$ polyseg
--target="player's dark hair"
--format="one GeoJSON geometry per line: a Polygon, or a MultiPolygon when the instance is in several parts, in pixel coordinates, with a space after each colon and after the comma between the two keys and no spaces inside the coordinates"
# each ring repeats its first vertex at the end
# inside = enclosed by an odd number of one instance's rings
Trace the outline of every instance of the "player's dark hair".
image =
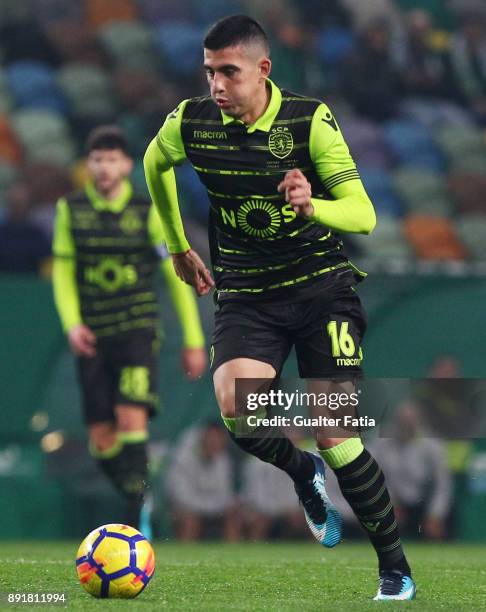
{"type": "Polygon", "coordinates": [[[253,19],[244,15],[234,15],[223,18],[214,24],[207,33],[204,39],[204,48],[215,51],[228,47],[236,46],[240,44],[249,44],[257,42],[264,46],[268,54],[270,49],[267,36],[262,27],[253,19]]]}
{"type": "Polygon", "coordinates": [[[95,150],[114,150],[118,149],[127,155],[129,155],[127,139],[122,129],[115,125],[103,125],[95,128],[88,135],[86,142],[86,151],[88,154],[95,150]]]}

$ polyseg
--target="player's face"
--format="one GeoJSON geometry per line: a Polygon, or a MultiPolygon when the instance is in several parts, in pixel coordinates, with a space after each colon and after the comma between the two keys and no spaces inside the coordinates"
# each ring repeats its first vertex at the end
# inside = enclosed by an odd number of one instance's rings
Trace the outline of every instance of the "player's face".
{"type": "Polygon", "coordinates": [[[132,169],[132,161],[119,149],[111,150],[95,150],[90,152],[88,156],[87,163],[89,173],[97,190],[103,194],[107,194],[117,189],[121,183],[130,173],[132,169]]]}
{"type": "Polygon", "coordinates": [[[224,113],[234,117],[241,117],[252,113],[252,109],[258,101],[262,83],[264,83],[270,72],[271,62],[259,46],[251,47],[239,45],[216,50],[204,49],[204,65],[212,99],[224,113]]]}

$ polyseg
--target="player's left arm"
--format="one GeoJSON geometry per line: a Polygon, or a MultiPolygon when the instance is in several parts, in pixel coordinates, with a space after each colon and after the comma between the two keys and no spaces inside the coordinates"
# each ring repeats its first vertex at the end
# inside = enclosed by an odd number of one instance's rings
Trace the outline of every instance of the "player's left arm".
{"type": "Polygon", "coordinates": [[[285,192],[285,197],[297,214],[337,231],[355,233],[370,234],[376,224],[376,215],[372,204],[364,188],[353,160],[337,123],[326,105],[322,103],[314,113],[311,125],[309,146],[311,158],[317,173],[324,186],[332,196],[332,200],[320,199],[313,196],[310,184],[303,173],[297,169],[289,171],[279,186],[279,191],[285,192]]]}
{"type": "Polygon", "coordinates": [[[151,242],[158,252],[161,258],[161,270],[182,329],[183,339],[182,362],[183,369],[187,376],[192,379],[200,377],[207,368],[207,358],[204,333],[201,324],[196,300],[191,287],[178,278],[174,269],[173,263],[165,246],[162,226],[154,205],[152,205],[149,216],[149,233],[151,242]]]}

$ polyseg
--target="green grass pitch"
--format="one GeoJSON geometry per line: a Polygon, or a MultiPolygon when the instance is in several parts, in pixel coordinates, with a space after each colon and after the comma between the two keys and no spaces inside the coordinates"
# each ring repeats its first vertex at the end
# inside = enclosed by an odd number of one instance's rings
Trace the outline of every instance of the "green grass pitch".
{"type": "MultiPolygon", "coordinates": [[[[178,610],[227,611],[299,611],[374,610],[381,606],[398,606],[402,609],[429,610],[486,610],[486,546],[437,544],[409,544],[406,548],[418,586],[417,599],[413,602],[388,603],[371,601],[377,586],[374,554],[367,544],[343,543],[333,550],[327,550],[314,543],[236,544],[209,543],[190,545],[159,543],[155,546],[156,572],[151,582],[139,598],[131,601],[115,600],[97,600],[85,593],[77,582],[74,561],[78,543],[2,542],[0,546],[0,589],[4,602],[6,592],[64,592],[68,598],[65,608],[87,612],[92,610],[123,609],[134,611],[178,610]]],[[[60,610],[62,606],[39,605],[35,609],[60,610]]],[[[23,604],[14,608],[31,609],[33,605],[23,604]]],[[[0,609],[11,609],[15,606],[2,604],[0,609]]]]}

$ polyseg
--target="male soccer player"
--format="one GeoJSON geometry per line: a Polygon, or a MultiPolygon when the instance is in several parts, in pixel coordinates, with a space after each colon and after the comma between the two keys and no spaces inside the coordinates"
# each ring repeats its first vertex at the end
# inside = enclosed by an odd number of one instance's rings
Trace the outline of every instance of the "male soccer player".
{"type": "Polygon", "coordinates": [[[212,368],[216,397],[225,423],[236,444],[245,451],[284,470],[291,476],[312,532],[324,546],[333,546],[340,540],[341,520],[325,493],[323,458],[336,475],[342,492],[368,534],[378,556],[380,584],[376,599],[412,599],[416,590],[403,550],[383,474],[358,437],[317,437],[320,457],[297,449],[290,440],[270,427],[259,427],[254,436],[237,436],[239,420],[235,398],[235,378],[272,379],[278,376],[293,344],[296,349],[300,377],[330,379],[359,376],[361,357],[360,343],[365,327],[364,315],[354,285],[361,275],[342,253],[342,244],[335,232],[371,233],[376,217],[334,116],[323,102],[279,89],[269,78],[271,64],[267,37],[259,24],[247,16],[230,16],[213,25],[204,39],[204,65],[211,95],[185,100],[171,113],[148,148],[144,160],[147,182],[162,219],[166,240],[178,275],[203,295],[216,285],[217,306],[212,349],[212,368]],[[216,281],[185,238],[178,206],[173,166],[188,158],[207,189],[211,206],[209,230],[212,265],[216,281]]]}
{"type": "MultiPolygon", "coordinates": [[[[195,299],[191,289],[176,276],[171,259],[167,254],[160,219],[151,201],[134,194],[128,178],[133,166],[124,133],[117,126],[99,126],[87,138],[87,167],[90,179],[84,191],[67,196],[58,202],[53,244],[54,260],[53,278],[55,302],[72,351],[76,355],[91,452],[127,503],[126,523],[138,526],[148,481],[147,443],[148,435],[148,418],[157,408],[157,367],[160,344],[158,324],[158,307],[154,284],[154,273],[160,265],[183,330],[184,346],[182,354],[183,368],[189,378],[200,377],[206,368],[206,352],[195,299]]],[[[148,516],[144,516],[143,532],[150,533],[148,516]]]]}

